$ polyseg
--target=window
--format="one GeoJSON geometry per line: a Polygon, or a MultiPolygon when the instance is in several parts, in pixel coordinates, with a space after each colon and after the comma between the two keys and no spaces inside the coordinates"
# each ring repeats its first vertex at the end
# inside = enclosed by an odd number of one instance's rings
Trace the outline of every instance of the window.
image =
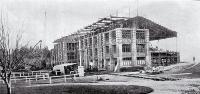
{"type": "Polygon", "coordinates": [[[105,33],[105,41],[109,41],[109,33],[105,33]]]}
{"type": "Polygon", "coordinates": [[[109,46],[106,46],[106,53],[109,53],[109,46]]]}
{"type": "Polygon", "coordinates": [[[79,47],[83,48],[84,46],[84,44],[82,40],[81,41],[81,46],[79,47]]]}
{"type": "Polygon", "coordinates": [[[95,46],[97,43],[97,37],[94,37],[93,41],[95,46]]]}
{"type": "Polygon", "coordinates": [[[85,41],[85,47],[87,47],[87,39],[83,40],[85,41]]]}
{"type": "Polygon", "coordinates": [[[104,60],[102,60],[102,68],[104,68],[104,60]]]}
{"type": "Polygon", "coordinates": [[[123,60],[132,60],[132,58],[130,57],[127,57],[123,58],[123,60]]]}
{"type": "Polygon", "coordinates": [[[76,46],[77,47],[76,43],[67,43],[67,50],[75,50],[76,46]]]}
{"type": "Polygon", "coordinates": [[[98,51],[96,47],[95,49],[95,55],[99,54],[98,53],[98,51]]]}
{"type": "Polygon", "coordinates": [[[145,57],[137,57],[137,60],[145,60],[145,57]]]}
{"type": "Polygon", "coordinates": [[[75,59],[76,59],[75,53],[71,52],[69,53],[67,53],[68,60],[75,59]]]}
{"type": "Polygon", "coordinates": [[[145,52],[145,45],[141,44],[138,44],[137,47],[137,52],[145,52]]]}
{"type": "Polygon", "coordinates": [[[130,39],[131,37],[131,30],[122,30],[122,38],[126,38],[130,39]]]}
{"type": "Polygon", "coordinates": [[[136,39],[145,39],[145,33],[141,31],[137,31],[136,35],[136,39]]]}
{"type": "Polygon", "coordinates": [[[112,36],[111,34],[112,38],[112,39],[116,39],[116,31],[112,31],[112,36]]]}
{"type": "Polygon", "coordinates": [[[123,44],[122,47],[122,52],[131,52],[131,44],[123,44]]]}
{"type": "Polygon", "coordinates": [[[113,53],[116,53],[116,45],[112,45],[113,53]]]}
{"type": "Polygon", "coordinates": [[[89,38],[89,46],[92,46],[92,38],[89,38]]]}
{"type": "Polygon", "coordinates": [[[92,56],[92,49],[89,50],[90,56],[92,56]]]}

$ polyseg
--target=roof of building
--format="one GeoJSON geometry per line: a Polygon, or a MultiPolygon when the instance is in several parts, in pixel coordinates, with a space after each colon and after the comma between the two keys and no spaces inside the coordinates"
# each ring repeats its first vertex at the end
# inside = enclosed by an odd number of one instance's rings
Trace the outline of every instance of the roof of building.
{"type": "Polygon", "coordinates": [[[75,42],[78,36],[88,34],[95,32],[100,33],[98,32],[103,32],[107,31],[111,29],[122,27],[123,28],[130,27],[128,28],[135,26],[135,28],[142,29],[149,29],[149,33],[150,35],[149,37],[150,41],[153,40],[158,40],[162,39],[175,37],[177,36],[177,32],[171,30],[150,20],[140,16],[137,16],[132,18],[126,17],[121,17],[111,16],[109,17],[101,18],[96,22],[92,24],[87,26],[71,35],[63,37],[54,41],[54,43],[56,43],[65,40],[67,42],[75,42]]]}
{"type": "Polygon", "coordinates": [[[132,18],[127,21],[132,21],[137,24],[138,28],[142,29],[144,28],[149,29],[150,39],[151,40],[158,40],[168,38],[177,37],[177,32],[175,31],[173,31],[167,28],[152,21],[143,17],[139,16],[132,18]]]}
{"type": "Polygon", "coordinates": [[[79,35],[77,34],[70,34],[72,35],[65,36],[54,41],[54,43],[62,42],[63,41],[71,43],[76,43],[77,41],[77,37],[79,37],[79,35]]]}
{"type": "Polygon", "coordinates": [[[158,40],[168,38],[175,37],[177,36],[177,32],[171,30],[150,20],[140,16],[137,16],[132,18],[124,17],[119,17],[111,16],[108,18],[99,18],[101,19],[91,25],[85,27],[82,31],[82,32],[87,31],[85,32],[90,31],[88,32],[94,31],[98,29],[102,29],[113,28],[113,26],[117,28],[122,26],[122,28],[126,27],[130,27],[129,28],[134,26],[139,29],[149,29],[150,35],[150,40],[158,40]]]}

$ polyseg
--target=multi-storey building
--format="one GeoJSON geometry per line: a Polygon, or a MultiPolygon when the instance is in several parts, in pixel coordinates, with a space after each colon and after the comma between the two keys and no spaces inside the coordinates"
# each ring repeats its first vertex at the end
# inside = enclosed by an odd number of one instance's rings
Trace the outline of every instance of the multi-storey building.
{"type": "Polygon", "coordinates": [[[85,69],[96,69],[101,70],[116,71],[123,67],[129,67],[138,66],[142,67],[146,66],[150,67],[152,66],[151,55],[149,44],[151,40],[156,40],[174,37],[176,37],[177,33],[151,21],[143,17],[138,16],[133,18],[121,17],[115,17],[111,16],[107,18],[102,18],[97,21],[91,25],[85,27],[72,35],[73,37],[68,36],[57,40],[54,48],[56,57],[55,58],[55,62],[63,62],[61,61],[68,62],[72,62],[68,59],[64,59],[69,57],[68,51],[64,49],[69,46],[65,43],[74,43],[74,49],[77,49],[73,52],[76,56],[76,61],[80,65],[85,67],[85,69]],[[68,40],[75,40],[71,41],[68,40]]]}
{"type": "Polygon", "coordinates": [[[70,36],[66,36],[61,38],[54,41],[55,45],[54,43],[54,49],[50,52],[52,52],[52,63],[53,67],[55,65],[66,63],[75,63],[79,62],[78,53],[78,40],[77,42],[78,36],[76,35],[68,35],[70,36]]]}

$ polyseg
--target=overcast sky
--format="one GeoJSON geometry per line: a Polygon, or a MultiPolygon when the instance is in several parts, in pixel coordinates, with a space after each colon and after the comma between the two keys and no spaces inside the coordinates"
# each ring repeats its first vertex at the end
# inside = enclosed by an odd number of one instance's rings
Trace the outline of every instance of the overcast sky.
{"type": "MultiPolygon", "coordinates": [[[[26,43],[30,40],[30,45],[36,44],[39,40],[43,40],[43,46],[48,46],[49,48],[53,48],[53,41],[58,38],[68,35],[98,20],[98,18],[113,15],[132,17],[136,17],[137,4],[137,0],[0,0],[0,7],[6,17],[13,32],[19,29],[24,31],[23,36],[23,42],[26,43]],[[46,19],[45,16],[45,10],[46,12],[46,19]],[[128,12],[130,8],[130,13],[128,12]]],[[[200,1],[196,0],[139,0],[138,5],[139,16],[145,17],[157,23],[175,31],[178,32],[178,39],[174,38],[163,40],[157,41],[153,41],[152,44],[154,46],[158,45],[160,48],[172,50],[176,51],[177,49],[181,54],[181,61],[192,61],[192,57],[195,56],[197,61],[200,62],[200,8],[200,1]]]]}

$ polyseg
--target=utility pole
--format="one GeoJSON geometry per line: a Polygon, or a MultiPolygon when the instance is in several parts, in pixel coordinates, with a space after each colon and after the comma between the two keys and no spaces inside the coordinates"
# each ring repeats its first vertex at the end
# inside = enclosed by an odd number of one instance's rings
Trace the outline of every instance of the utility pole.
{"type": "Polygon", "coordinates": [[[139,5],[138,7],[139,3],[139,0],[137,0],[137,15],[138,17],[138,13],[139,7],[138,9],[139,5]]]}

